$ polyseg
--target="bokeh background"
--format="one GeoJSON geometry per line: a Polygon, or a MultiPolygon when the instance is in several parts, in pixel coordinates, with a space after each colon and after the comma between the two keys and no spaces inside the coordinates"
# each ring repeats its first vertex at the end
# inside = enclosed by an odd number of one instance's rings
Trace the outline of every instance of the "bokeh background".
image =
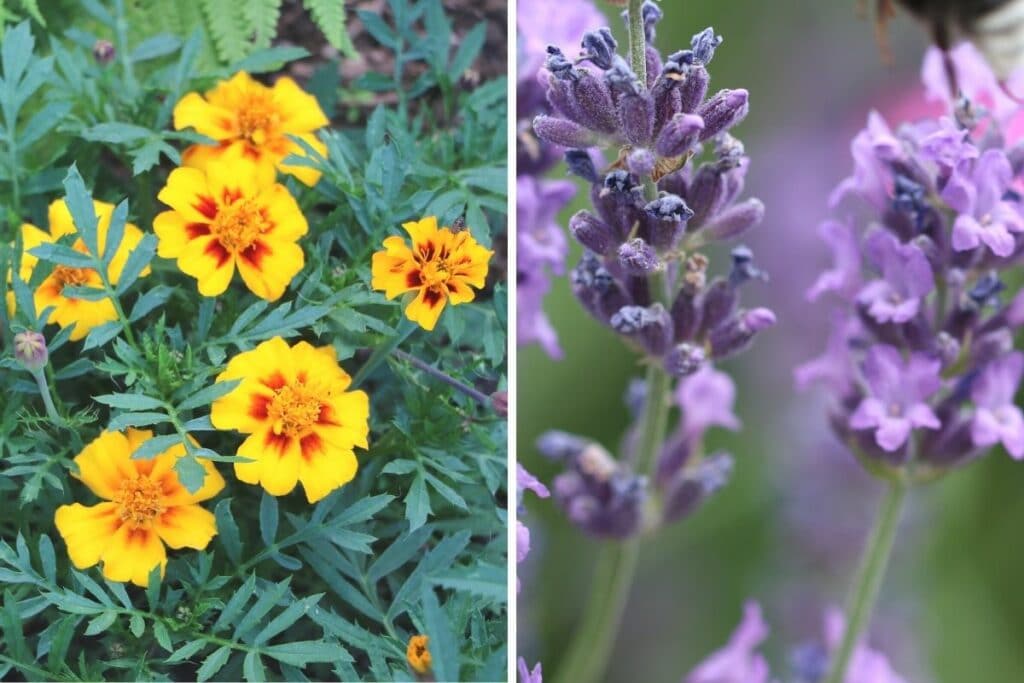
{"type": "MultiPolygon", "coordinates": [[[[745,87],[751,92],[752,113],[737,131],[752,159],[747,195],[760,197],[767,206],[767,218],[746,240],[773,279],[743,291],[747,304],[769,306],[780,316],[778,326],[759,337],[753,350],[727,366],[738,384],[737,413],[745,425],[740,433],[712,432],[709,447],[729,449],[738,461],[733,481],[700,511],[646,543],[607,681],[675,681],[726,640],[749,597],[760,601],[773,631],[766,647],[776,676],[787,681],[789,653],[800,643],[819,637],[824,607],[842,603],[881,487],[860,471],[824,427],[824,396],[796,393],[792,368],[824,349],[829,311],[827,304],[807,304],[803,293],[830,258],[816,233],[831,188],[850,172],[849,142],[874,108],[895,120],[924,106],[918,72],[928,38],[905,14],[889,25],[893,63],[882,61],[870,21],[857,15],[855,0],[666,0],[657,42],[665,53],[688,47],[690,35],[711,24],[725,39],[711,66],[712,88],[745,87]]],[[[913,492],[870,637],[910,683],[1012,683],[1024,680],[1024,485],[1024,466],[999,452],[941,481],[913,492]]],[[[588,435],[614,449],[628,421],[623,398],[629,379],[643,374],[631,353],[576,305],[565,277],[558,278],[545,307],[559,335],[566,359],[554,362],[535,346],[519,349],[518,458],[548,484],[557,469],[538,455],[533,445],[540,432],[555,428],[588,435]]],[[[519,653],[555,673],[588,594],[592,563],[599,544],[573,529],[552,502],[527,495],[525,520],[533,531],[533,552],[520,570],[519,653]]],[[[621,39],[621,21],[608,4],[598,3],[621,39]]],[[[584,203],[580,197],[561,214],[562,224],[584,203]]]]}

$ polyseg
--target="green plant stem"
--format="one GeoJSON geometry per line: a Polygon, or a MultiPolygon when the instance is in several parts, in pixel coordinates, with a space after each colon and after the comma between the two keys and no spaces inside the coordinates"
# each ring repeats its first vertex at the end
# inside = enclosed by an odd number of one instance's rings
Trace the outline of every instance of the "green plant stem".
{"type": "Polygon", "coordinates": [[[887,492],[862,555],[861,562],[846,608],[846,626],[841,644],[836,652],[826,683],[843,683],[854,650],[870,620],[887,567],[893,546],[903,504],[907,491],[907,484],[901,481],[894,481],[887,492]]]}
{"type": "Polygon", "coordinates": [[[47,415],[52,422],[56,425],[61,426],[65,424],[64,419],[57,410],[53,400],[49,385],[44,371],[40,369],[32,373],[40,392],[47,415]]]}
{"type": "Polygon", "coordinates": [[[646,42],[641,9],[643,0],[628,0],[628,16],[629,50],[631,67],[638,78],[642,87],[646,89],[647,84],[646,65],[646,42]]]}
{"type": "Polygon", "coordinates": [[[403,317],[395,336],[385,342],[376,348],[363,366],[357,372],[352,381],[352,388],[358,388],[365,379],[404,341],[419,328],[417,324],[403,317]]]}
{"type": "Polygon", "coordinates": [[[474,388],[452,377],[440,369],[436,368],[414,356],[399,349],[394,349],[391,354],[398,359],[407,363],[464,394],[486,408],[491,405],[490,397],[474,388]]]}

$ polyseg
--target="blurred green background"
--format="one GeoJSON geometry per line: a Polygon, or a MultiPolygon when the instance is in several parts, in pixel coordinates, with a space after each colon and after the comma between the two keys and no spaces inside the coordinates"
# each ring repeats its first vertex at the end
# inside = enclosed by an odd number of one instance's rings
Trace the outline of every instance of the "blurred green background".
{"type": "MultiPolygon", "coordinates": [[[[751,93],[752,113],[736,132],[752,160],[746,195],[762,198],[768,217],[746,240],[773,278],[769,284],[751,284],[743,294],[748,305],[769,305],[780,317],[779,325],[759,338],[753,350],[726,366],[738,385],[737,413],[745,425],[740,433],[711,432],[710,447],[731,450],[738,464],[732,482],[693,516],[647,541],[607,681],[675,681],[729,637],[747,598],[760,600],[773,631],[766,647],[777,679],[789,679],[788,654],[799,643],[820,637],[823,608],[842,602],[880,490],[835,443],[824,426],[823,395],[799,395],[793,387],[792,368],[823,350],[829,317],[827,306],[806,305],[803,293],[829,259],[816,234],[831,188],[850,172],[849,142],[875,107],[895,119],[921,101],[920,62],[927,43],[923,30],[904,15],[889,26],[893,64],[882,62],[871,22],[857,16],[855,0],[665,0],[657,43],[665,54],[688,46],[690,35],[711,24],[725,39],[711,66],[712,89],[746,87],[751,93]]],[[[871,638],[910,683],[1011,683],[1024,680],[1024,593],[1017,585],[1024,572],[1024,466],[998,452],[941,482],[915,491],[903,521],[892,567],[884,585],[871,638]]],[[[552,427],[587,435],[614,449],[628,421],[622,398],[630,378],[643,374],[632,354],[578,307],[563,276],[557,282],[545,306],[559,335],[566,359],[554,362],[535,346],[519,349],[518,458],[548,484],[558,470],[536,453],[536,436],[552,427]]],[[[533,532],[533,554],[520,569],[519,653],[554,674],[588,594],[592,563],[599,542],[577,533],[553,503],[527,495],[525,521],[533,532]]],[[[621,21],[602,3],[613,29],[622,37],[621,21]]],[[[562,215],[562,224],[585,203],[580,196],[562,215]]]]}

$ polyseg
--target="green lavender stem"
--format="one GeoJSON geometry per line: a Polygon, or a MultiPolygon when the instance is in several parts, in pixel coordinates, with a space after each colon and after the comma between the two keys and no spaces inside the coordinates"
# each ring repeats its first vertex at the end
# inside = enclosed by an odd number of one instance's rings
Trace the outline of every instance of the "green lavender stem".
{"type": "Polygon", "coordinates": [[[843,683],[855,647],[869,623],[889,561],[907,488],[906,483],[894,481],[887,492],[863,553],[857,575],[846,609],[847,623],[841,644],[835,655],[826,683],[843,683]]]}
{"type": "Polygon", "coordinates": [[[646,88],[647,81],[646,70],[646,49],[645,34],[641,9],[643,0],[629,0],[628,7],[629,18],[628,22],[630,65],[642,86],[646,88]]]}

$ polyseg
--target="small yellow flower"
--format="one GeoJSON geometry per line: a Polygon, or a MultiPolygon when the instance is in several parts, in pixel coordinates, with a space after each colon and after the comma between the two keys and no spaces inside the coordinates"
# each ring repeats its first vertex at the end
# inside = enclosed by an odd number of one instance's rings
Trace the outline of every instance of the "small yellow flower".
{"type": "Polygon", "coordinates": [[[190,493],[181,483],[173,467],[177,458],[184,454],[184,446],[178,445],[148,460],[131,460],[131,454],[153,435],[151,431],[129,429],[126,433],[105,432],[85,447],[74,460],[78,468],[76,477],[104,501],[92,506],[77,504],[59,506],[55,515],[56,527],[66,543],[71,561],[77,569],[84,569],[103,562],[103,574],[108,580],[133,583],[145,587],[151,570],[159,565],[163,573],[167,560],[165,545],[175,549],[186,547],[203,550],[216,533],[215,516],[197,503],[211,498],[223,489],[225,481],[209,461],[201,461],[206,472],[203,487],[195,493],[190,493]]]}
{"type": "Polygon", "coordinates": [[[426,217],[419,221],[402,224],[412,239],[412,249],[398,236],[387,237],[383,242],[384,250],[374,254],[372,261],[372,288],[384,291],[387,298],[392,299],[404,293],[415,291],[416,295],[408,304],[405,310],[406,316],[427,330],[433,330],[447,302],[455,305],[472,301],[476,295],[472,287],[483,288],[488,270],[488,263],[494,252],[479,245],[467,230],[453,232],[447,226],[438,230],[437,217],[426,217]]]}
{"type": "Polygon", "coordinates": [[[429,637],[425,635],[413,635],[408,642],[407,651],[407,660],[411,668],[418,674],[426,674],[430,669],[432,664],[432,660],[428,645],[429,637]]]}
{"type": "Polygon", "coordinates": [[[315,185],[322,173],[312,168],[281,164],[282,160],[290,154],[306,156],[301,147],[286,136],[291,135],[300,138],[324,157],[327,149],[315,136],[313,132],[329,124],[315,97],[303,91],[290,77],[279,78],[270,88],[254,80],[246,72],[239,72],[230,79],[222,82],[202,96],[195,92],[186,94],[176,105],[173,114],[174,127],[178,130],[190,127],[218,142],[217,146],[194,145],[186,149],[183,155],[183,165],[204,169],[227,153],[240,153],[253,160],[272,175],[275,168],[293,175],[308,186],[315,185]]]}
{"type": "Polygon", "coordinates": [[[289,283],[304,265],[304,252],[295,242],[308,231],[308,224],[295,200],[284,186],[261,174],[253,164],[236,157],[227,156],[204,171],[196,168],[179,168],[172,171],[157,198],[172,208],[155,216],[154,229],[159,239],[158,253],[161,257],[175,259],[183,272],[197,279],[199,292],[205,296],[217,296],[227,289],[237,268],[246,286],[259,297],[272,301],[281,297],[289,283]]]}
{"type": "MultiPolygon", "coordinates": [[[[63,328],[75,323],[70,339],[74,341],[82,339],[95,327],[117,319],[117,312],[112,302],[106,298],[94,301],[65,296],[64,289],[67,285],[102,289],[101,275],[93,269],[58,265],[34,292],[34,304],[38,315],[49,307],[54,307],[48,321],[63,328]]],[[[45,243],[52,243],[65,236],[76,232],[71,215],[64,200],[56,200],[50,204],[48,213],[49,233],[27,222],[21,226],[23,249],[19,274],[22,280],[28,282],[38,262],[38,258],[27,252],[45,243]]],[[[127,222],[122,240],[109,267],[108,276],[112,284],[117,284],[129,256],[142,239],[143,233],[136,225],[127,222]]],[[[98,243],[101,254],[104,250],[114,205],[94,200],[94,209],[98,219],[98,243]]],[[[72,246],[77,252],[88,253],[83,241],[79,238],[72,246]]],[[[8,292],[8,314],[13,314],[15,306],[13,295],[8,292]]],[[[147,267],[141,274],[146,276],[151,270],[147,267]]]]}
{"type": "Polygon", "coordinates": [[[253,461],[233,464],[236,476],[245,483],[261,485],[272,496],[288,495],[301,481],[308,501],[314,503],[351,480],[359,467],[353,447],[368,448],[369,399],[364,391],[346,391],[352,380],[339,365],[333,347],[316,348],[305,342],[290,346],[279,336],[231,359],[217,381],[242,380],[236,388],[212,404],[211,421],[218,430],[234,429],[248,435],[236,453],[253,461]]]}

